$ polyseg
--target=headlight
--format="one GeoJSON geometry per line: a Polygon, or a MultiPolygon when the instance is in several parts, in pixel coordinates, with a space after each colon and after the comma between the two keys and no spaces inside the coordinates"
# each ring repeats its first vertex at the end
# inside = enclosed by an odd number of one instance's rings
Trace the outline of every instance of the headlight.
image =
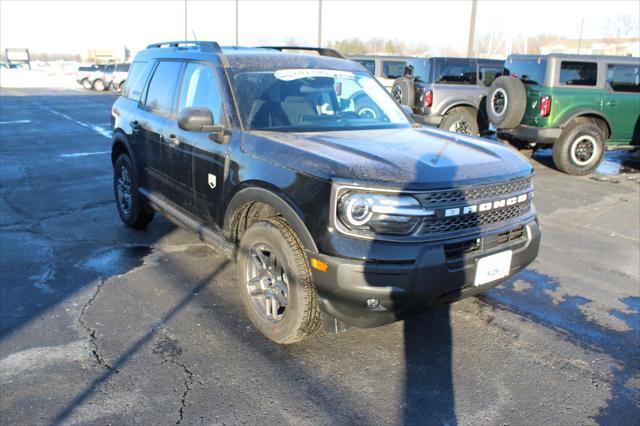
{"type": "Polygon", "coordinates": [[[356,192],[349,191],[339,197],[337,208],[337,216],[341,223],[349,230],[365,234],[385,234],[406,235],[414,231],[423,216],[432,216],[434,212],[425,210],[415,198],[409,196],[395,195],[384,195],[372,193],[356,192]]]}

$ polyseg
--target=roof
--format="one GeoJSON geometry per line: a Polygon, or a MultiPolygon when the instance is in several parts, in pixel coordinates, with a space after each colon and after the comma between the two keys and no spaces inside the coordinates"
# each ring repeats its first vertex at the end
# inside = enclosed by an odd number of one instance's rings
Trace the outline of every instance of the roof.
{"type": "Polygon", "coordinates": [[[363,71],[362,65],[349,60],[317,55],[318,54],[285,53],[275,49],[237,46],[221,46],[211,41],[200,41],[196,42],[174,42],[158,43],[150,45],[145,49],[139,52],[134,61],[148,61],[161,58],[172,59],[185,59],[211,61],[212,57],[219,56],[222,65],[229,68],[266,70],[286,68],[324,68],[347,71],[363,71]]]}

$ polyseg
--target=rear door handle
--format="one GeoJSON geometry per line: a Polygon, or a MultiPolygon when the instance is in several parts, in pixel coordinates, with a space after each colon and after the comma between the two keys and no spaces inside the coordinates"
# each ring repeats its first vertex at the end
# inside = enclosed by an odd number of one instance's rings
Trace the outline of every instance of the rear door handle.
{"type": "Polygon", "coordinates": [[[133,132],[136,132],[140,130],[140,125],[138,121],[133,121],[129,123],[129,124],[133,132]]]}

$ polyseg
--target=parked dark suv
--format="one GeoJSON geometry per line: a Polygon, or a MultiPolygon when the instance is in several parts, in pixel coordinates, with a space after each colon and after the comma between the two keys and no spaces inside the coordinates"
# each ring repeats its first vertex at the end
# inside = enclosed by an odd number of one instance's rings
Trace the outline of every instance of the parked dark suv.
{"type": "Polygon", "coordinates": [[[324,327],[373,327],[393,322],[434,304],[453,301],[490,288],[527,266],[537,256],[540,234],[532,199],[532,165],[510,148],[491,141],[415,127],[404,112],[366,70],[352,61],[313,55],[283,53],[273,49],[221,48],[214,42],[152,44],[138,54],[132,64],[123,94],[112,108],[114,185],[117,209],[124,223],[139,229],[149,224],[156,210],[236,260],[239,291],[251,321],[267,337],[279,343],[294,343],[324,327]],[[379,112],[375,118],[356,114],[353,98],[366,96],[379,112]]]}
{"type": "Polygon", "coordinates": [[[391,92],[397,101],[412,108],[415,120],[421,123],[437,126],[443,129],[460,133],[476,135],[488,128],[488,122],[484,105],[488,90],[495,78],[502,75],[504,62],[500,60],[433,57],[435,58],[411,58],[408,62],[403,75],[395,80],[391,92]]]}

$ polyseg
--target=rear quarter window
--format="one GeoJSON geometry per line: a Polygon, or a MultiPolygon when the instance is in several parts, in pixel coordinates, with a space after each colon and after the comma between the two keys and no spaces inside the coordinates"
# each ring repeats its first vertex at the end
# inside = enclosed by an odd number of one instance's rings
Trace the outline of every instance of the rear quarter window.
{"type": "Polygon", "coordinates": [[[592,62],[562,61],[560,70],[559,83],[566,85],[591,86],[595,86],[597,81],[597,63],[592,62]]]}
{"type": "Polygon", "coordinates": [[[152,62],[133,62],[130,67],[128,76],[123,94],[123,96],[136,101],[140,101],[144,87],[147,81],[152,68],[152,62]]]}
{"type": "Polygon", "coordinates": [[[390,79],[395,79],[403,76],[406,63],[405,61],[387,61],[382,61],[382,65],[383,70],[382,71],[383,77],[390,79]]]}
{"type": "Polygon", "coordinates": [[[511,76],[518,78],[525,84],[534,85],[543,85],[545,78],[547,62],[545,61],[534,59],[520,60],[516,59],[516,60],[509,61],[505,64],[504,75],[511,76]]]}
{"type": "Polygon", "coordinates": [[[612,64],[607,65],[607,82],[611,89],[616,92],[621,92],[640,93],[640,65],[612,64]]]}
{"type": "Polygon", "coordinates": [[[371,75],[375,75],[375,62],[374,60],[366,59],[355,59],[355,62],[357,62],[361,64],[371,75]]]}
{"type": "Polygon", "coordinates": [[[475,62],[468,60],[442,60],[444,61],[438,62],[435,83],[471,84],[475,84],[477,79],[475,62]]]}

